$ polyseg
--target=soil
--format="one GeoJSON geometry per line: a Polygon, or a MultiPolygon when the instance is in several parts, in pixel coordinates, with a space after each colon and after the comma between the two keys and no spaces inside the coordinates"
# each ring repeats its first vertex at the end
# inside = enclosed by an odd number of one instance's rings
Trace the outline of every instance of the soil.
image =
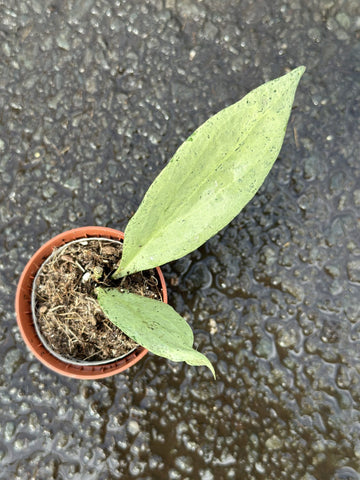
{"type": "Polygon", "coordinates": [[[35,292],[35,311],[40,331],[53,351],[70,360],[85,361],[105,361],[124,355],[138,345],[128,337],[104,315],[96,299],[95,288],[99,286],[122,289],[155,299],[162,300],[160,281],[155,270],[149,270],[137,273],[118,280],[113,280],[111,276],[120,261],[122,252],[122,244],[110,240],[86,239],[86,240],[69,244],[56,250],[53,256],[42,267],[36,281],[35,292]]]}

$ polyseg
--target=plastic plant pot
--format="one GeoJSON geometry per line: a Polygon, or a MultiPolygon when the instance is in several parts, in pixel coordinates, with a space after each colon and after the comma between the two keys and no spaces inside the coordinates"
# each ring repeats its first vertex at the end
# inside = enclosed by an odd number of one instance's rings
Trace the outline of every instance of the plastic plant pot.
{"type": "MultiPolygon", "coordinates": [[[[15,306],[17,321],[21,334],[28,348],[40,362],[53,371],[64,376],[80,379],[99,379],[111,376],[124,371],[134,365],[144,357],[149,351],[140,346],[121,358],[107,363],[94,364],[72,363],[53,355],[44,345],[37,332],[32,312],[31,302],[34,279],[43,262],[52,254],[54,248],[62,246],[74,240],[96,237],[113,240],[123,240],[124,236],[123,232],[104,227],[92,226],[88,227],[82,227],[70,230],[56,236],[44,244],[30,259],[21,275],[16,292],[15,306]]],[[[167,290],[161,269],[157,266],[156,271],[161,283],[162,301],[167,304],[167,290]]]]}

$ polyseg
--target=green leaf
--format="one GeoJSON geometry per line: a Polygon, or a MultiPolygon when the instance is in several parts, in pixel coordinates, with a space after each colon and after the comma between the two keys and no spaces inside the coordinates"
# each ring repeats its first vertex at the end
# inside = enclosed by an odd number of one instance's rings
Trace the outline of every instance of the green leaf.
{"type": "Polygon", "coordinates": [[[115,289],[109,289],[97,288],[98,301],[105,315],[130,338],[153,353],[177,362],[184,361],[190,365],[203,365],[208,367],[215,377],[215,371],[209,360],[202,354],[192,348],[194,339],[192,330],[185,320],[169,305],[159,301],[126,292],[122,293],[115,289]]]}
{"type": "Polygon", "coordinates": [[[180,147],[171,160],[151,185],[137,211],[126,227],[122,259],[114,278],[158,266],[179,258],[196,249],[230,222],[253,197],[264,181],[278,155],[282,145],[297,86],[306,67],[299,67],[284,76],[264,84],[252,91],[238,102],[226,108],[208,120],[193,133],[180,147]]]}

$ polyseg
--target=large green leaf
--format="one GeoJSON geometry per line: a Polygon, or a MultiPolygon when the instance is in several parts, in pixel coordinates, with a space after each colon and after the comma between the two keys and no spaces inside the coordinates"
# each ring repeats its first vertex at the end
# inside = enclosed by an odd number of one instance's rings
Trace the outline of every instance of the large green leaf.
{"type": "Polygon", "coordinates": [[[105,315],[130,338],[153,353],[177,362],[184,361],[190,365],[203,365],[208,367],[215,377],[215,371],[209,360],[202,354],[192,348],[194,339],[192,330],[185,320],[169,305],[159,301],[126,292],[122,293],[115,289],[109,289],[97,288],[98,301],[105,315]]]}
{"type": "Polygon", "coordinates": [[[128,224],[125,233],[123,256],[115,277],[120,277],[133,272],[148,269],[179,258],[194,250],[229,223],[253,197],[264,181],[278,155],[282,145],[297,86],[305,68],[299,67],[284,76],[264,84],[249,93],[240,101],[224,109],[201,125],[179,148],[172,159],[151,185],[137,211],[128,224]]]}

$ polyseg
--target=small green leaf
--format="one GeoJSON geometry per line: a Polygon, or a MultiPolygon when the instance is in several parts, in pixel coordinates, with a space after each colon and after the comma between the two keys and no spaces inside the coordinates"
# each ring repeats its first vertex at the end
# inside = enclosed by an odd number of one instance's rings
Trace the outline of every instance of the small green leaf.
{"type": "Polygon", "coordinates": [[[190,365],[203,365],[208,367],[215,377],[215,371],[207,357],[192,348],[194,339],[192,330],[185,320],[169,305],[159,301],[126,292],[122,293],[115,289],[109,289],[97,288],[98,301],[105,315],[130,338],[153,353],[177,362],[184,361],[190,365]]]}
{"type": "Polygon", "coordinates": [[[122,259],[119,267],[115,273],[114,278],[158,266],[181,257],[196,249],[230,222],[253,197],[264,181],[278,155],[282,145],[297,86],[305,68],[299,67],[284,76],[264,84],[252,91],[238,102],[226,108],[208,120],[193,133],[179,148],[169,163],[151,185],[137,211],[126,227],[122,259]]]}

